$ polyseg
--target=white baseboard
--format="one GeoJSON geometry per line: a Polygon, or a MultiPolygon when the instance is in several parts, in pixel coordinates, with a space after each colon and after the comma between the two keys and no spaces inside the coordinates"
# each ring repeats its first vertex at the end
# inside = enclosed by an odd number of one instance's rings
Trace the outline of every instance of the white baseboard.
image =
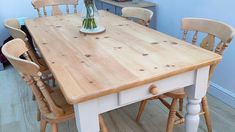
{"type": "Polygon", "coordinates": [[[223,102],[232,107],[235,108],[235,93],[232,92],[226,89],[215,83],[211,82],[210,83],[210,87],[208,93],[215,97],[219,99],[223,102]]]}

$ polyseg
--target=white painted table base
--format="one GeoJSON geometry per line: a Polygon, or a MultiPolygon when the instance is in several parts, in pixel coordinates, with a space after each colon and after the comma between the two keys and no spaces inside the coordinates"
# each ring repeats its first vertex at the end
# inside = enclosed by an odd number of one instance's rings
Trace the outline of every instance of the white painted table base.
{"type": "Polygon", "coordinates": [[[148,91],[150,85],[155,84],[159,89],[159,95],[171,91],[175,90],[178,88],[186,87],[185,90],[188,96],[187,112],[186,116],[186,120],[185,131],[188,132],[197,132],[199,124],[199,116],[201,99],[206,95],[208,84],[209,66],[207,66],[194,71],[192,71],[173,76],[168,78],[151,83],[141,86],[116,93],[101,97],[74,105],[75,112],[76,118],[76,122],[77,128],[79,132],[100,132],[99,124],[99,120],[98,118],[99,114],[112,110],[134,103],[148,98],[153,97],[148,91]]]}

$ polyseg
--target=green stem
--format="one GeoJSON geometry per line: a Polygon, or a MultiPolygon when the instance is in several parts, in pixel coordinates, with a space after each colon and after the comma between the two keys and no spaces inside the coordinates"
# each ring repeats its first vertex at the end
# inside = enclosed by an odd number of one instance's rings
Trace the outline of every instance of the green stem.
{"type": "Polygon", "coordinates": [[[93,29],[97,28],[97,24],[96,24],[94,16],[95,12],[94,8],[95,10],[95,7],[93,1],[94,0],[85,0],[86,12],[86,19],[85,17],[82,24],[83,26],[83,28],[88,29],[93,29]]]}

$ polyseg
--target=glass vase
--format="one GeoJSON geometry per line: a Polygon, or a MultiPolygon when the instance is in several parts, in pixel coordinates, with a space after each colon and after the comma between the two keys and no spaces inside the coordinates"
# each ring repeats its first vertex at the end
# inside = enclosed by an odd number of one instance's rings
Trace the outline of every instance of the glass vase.
{"type": "Polygon", "coordinates": [[[99,14],[97,9],[95,5],[95,0],[84,0],[84,3],[81,16],[82,18],[82,29],[79,31],[86,33],[95,33],[100,32],[102,28],[100,27],[99,22],[99,14]]]}

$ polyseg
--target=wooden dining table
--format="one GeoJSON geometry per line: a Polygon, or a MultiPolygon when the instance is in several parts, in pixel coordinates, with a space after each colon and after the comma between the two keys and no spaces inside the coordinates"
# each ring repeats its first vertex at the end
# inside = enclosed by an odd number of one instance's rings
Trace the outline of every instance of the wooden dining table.
{"type": "Polygon", "coordinates": [[[99,114],[120,108],[127,105],[171,91],[184,87],[188,98],[185,132],[196,132],[199,125],[199,118],[201,98],[205,96],[208,88],[208,74],[210,69],[210,65],[218,63],[221,59],[220,55],[208,51],[186,42],[157,31],[133,22],[105,11],[99,11],[100,15],[100,24],[107,29],[104,33],[90,35],[80,33],[79,31],[82,25],[82,21],[79,14],[75,14],[43,17],[32,19],[28,19],[25,23],[35,43],[57,82],[68,103],[73,104],[75,113],[77,129],[81,132],[97,132],[100,130],[99,125],[99,114]]]}

